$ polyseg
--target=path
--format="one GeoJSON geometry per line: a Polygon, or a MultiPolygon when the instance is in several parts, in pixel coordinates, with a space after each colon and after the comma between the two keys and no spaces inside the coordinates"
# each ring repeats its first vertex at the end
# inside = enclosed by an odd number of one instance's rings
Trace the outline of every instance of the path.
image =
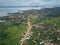
{"type": "Polygon", "coordinates": [[[28,19],[27,25],[28,23],[28,28],[25,35],[23,39],[19,40],[21,41],[21,44],[19,45],[23,45],[23,44],[25,40],[30,34],[30,32],[32,28],[32,22],[31,24],[30,19],[28,19]]]}

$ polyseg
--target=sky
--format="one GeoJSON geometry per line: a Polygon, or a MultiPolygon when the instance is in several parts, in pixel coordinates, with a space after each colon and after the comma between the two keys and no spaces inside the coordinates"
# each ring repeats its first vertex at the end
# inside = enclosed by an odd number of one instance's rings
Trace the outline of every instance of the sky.
{"type": "Polygon", "coordinates": [[[60,4],[60,0],[0,0],[0,6],[36,6],[49,7],[57,7],[58,6],[59,8],[60,4]]]}

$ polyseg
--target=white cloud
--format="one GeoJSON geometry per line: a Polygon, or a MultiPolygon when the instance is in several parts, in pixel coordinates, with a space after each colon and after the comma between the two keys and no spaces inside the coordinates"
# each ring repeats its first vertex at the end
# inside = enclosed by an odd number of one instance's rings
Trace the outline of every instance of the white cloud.
{"type": "Polygon", "coordinates": [[[43,1],[39,0],[30,0],[27,4],[29,5],[41,3],[43,1]]]}
{"type": "MultiPolygon", "coordinates": [[[[48,0],[50,1],[44,0],[0,0],[0,2],[1,2],[5,3],[3,5],[7,5],[20,6],[52,6],[59,5],[60,4],[60,0],[48,0]]],[[[0,4],[1,5],[3,4],[0,4]]]]}
{"type": "Polygon", "coordinates": [[[4,2],[13,1],[15,0],[0,0],[0,2],[4,2]]]}
{"type": "Polygon", "coordinates": [[[43,7],[43,5],[50,6],[59,5],[60,4],[60,0],[53,0],[46,2],[48,1],[38,0],[31,0],[26,4],[29,5],[38,5],[38,6],[42,5],[43,7]]]}
{"type": "Polygon", "coordinates": [[[0,2],[5,2],[7,0],[0,0],[0,2]]]}

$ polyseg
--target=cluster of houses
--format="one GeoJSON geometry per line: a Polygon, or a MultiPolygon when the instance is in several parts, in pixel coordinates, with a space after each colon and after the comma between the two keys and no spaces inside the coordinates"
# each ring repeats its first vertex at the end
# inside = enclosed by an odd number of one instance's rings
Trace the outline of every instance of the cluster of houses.
{"type": "Polygon", "coordinates": [[[10,13],[12,14],[8,14],[8,16],[6,16],[0,17],[0,23],[3,23],[9,21],[20,24],[22,21],[26,21],[27,16],[23,15],[20,13],[10,13]]]}

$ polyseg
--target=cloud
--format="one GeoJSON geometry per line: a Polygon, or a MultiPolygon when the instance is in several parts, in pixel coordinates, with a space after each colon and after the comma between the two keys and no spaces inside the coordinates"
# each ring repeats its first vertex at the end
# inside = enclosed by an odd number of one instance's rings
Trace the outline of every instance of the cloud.
{"type": "Polygon", "coordinates": [[[47,7],[51,7],[60,6],[60,0],[56,1],[58,0],[48,0],[50,1],[46,0],[30,0],[27,4],[31,6],[40,6],[47,7]]]}
{"type": "Polygon", "coordinates": [[[0,0],[0,5],[6,6],[6,5],[10,6],[8,5],[13,6],[47,6],[45,7],[51,6],[49,7],[54,6],[60,6],[60,0],[0,0]],[[1,3],[2,2],[4,3],[1,3]]]}
{"type": "Polygon", "coordinates": [[[5,0],[0,0],[0,2],[5,2],[5,0]]]}
{"type": "Polygon", "coordinates": [[[47,2],[48,1],[38,0],[30,0],[28,3],[29,5],[34,4],[41,5],[45,5],[56,4],[60,3],[60,0],[56,1],[58,0],[51,0],[47,2]]]}
{"type": "Polygon", "coordinates": [[[2,1],[3,3],[13,1],[15,0],[0,0],[0,4],[2,1]]]}

